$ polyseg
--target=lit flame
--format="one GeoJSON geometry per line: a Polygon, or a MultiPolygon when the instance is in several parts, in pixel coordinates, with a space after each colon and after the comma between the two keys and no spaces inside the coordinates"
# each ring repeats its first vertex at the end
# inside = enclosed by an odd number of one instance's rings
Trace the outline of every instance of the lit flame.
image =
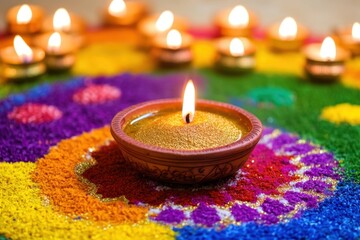
{"type": "Polygon", "coordinates": [[[174,29],[170,31],[169,32],[167,35],[166,42],[168,47],[173,49],[177,49],[181,46],[182,42],[182,37],[179,31],[174,29]]]}
{"type": "Polygon", "coordinates": [[[283,39],[290,39],[290,40],[295,38],[297,33],[297,24],[295,20],[291,17],[286,17],[281,23],[279,29],[279,36],[283,39]]]}
{"type": "Polygon", "coordinates": [[[336,46],[334,40],[330,37],[326,37],[322,43],[320,51],[320,55],[322,59],[326,60],[330,60],[330,61],[335,59],[336,57],[336,46]]]}
{"type": "Polygon", "coordinates": [[[23,62],[29,62],[32,60],[33,54],[32,50],[31,49],[19,35],[16,35],[13,42],[15,50],[16,53],[23,62]]]}
{"type": "Polygon", "coordinates": [[[69,31],[71,26],[71,19],[69,14],[66,9],[62,8],[59,8],[55,13],[53,17],[53,27],[55,31],[69,31]]]}
{"type": "Polygon", "coordinates": [[[244,7],[241,5],[236,5],[231,11],[228,17],[228,21],[230,24],[231,25],[237,27],[245,27],[248,25],[249,21],[249,16],[248,12],[245,7],[244,7]]]}
{"type": "Polygon", "coordinates": [[[28,4],[23,4],[20,8],[17,14],[17,20],[16,20],[18,24],[27,24],[31,21],[32,17],[32,13],[31,9],[28,4]]]}
{"type": "Polygon", "coordinates": [[[194,118],[195,112],[195,88],[193,83],[192,80],[189,80],[186,86],[184,94],[182,110],[182,116],[185,122],[188,123],[192,122],[194,118]]]}
{"type": "Polygon", "coordinates": [[[124,1],[122,0],[112,0],[108,8],[108,12],[112,15],[115,16],[119,16],[123,15],[126,11],[126,5],[124,1]]]}
{"type": "Polygon", "coordinates": [[[61,45],[61,34],[60,36],[59,32],[55,32],[53,33],[52,33],[48,41],[48,45],[47,47],[49,51],[58,51],[61,45]]]}
{"type": "Polygon", "coordinates": [[[244,54],[244,46],[242,41],[238,38],[233,38],[230,43],[230,53],[231,55],[236,57],[241,56],[244,54]]]}
{"type": "Polygon", "coordinates": [[[156,25],[156,29],[161,32],[164,32],[168,30],[172,27],[174,20],[174,16],[172,12],[167,10],[163,12],[162,12],[158,19],[157,18],[156,25]]]}
{"type": "Polygon", "coordinates": [[[352,31],[352,38],[356,41],[360,41],[360,23],[356,22],[353,24],[352,31]]]}

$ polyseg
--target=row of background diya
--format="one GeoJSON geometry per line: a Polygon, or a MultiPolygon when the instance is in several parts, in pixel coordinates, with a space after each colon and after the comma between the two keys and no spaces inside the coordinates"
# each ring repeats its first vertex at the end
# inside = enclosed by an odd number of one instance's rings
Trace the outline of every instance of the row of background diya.
{"type": "MultiPolygon", "coordinates": [[[[51,71],[61,71],[70,69],[75,61],[75,53],[85,43],[83,34],[86,29],[86,23],[82,18],[61,8],[56,11],[53,17],[44,18],[44,12],[39,6],[23,4],[12,8],[8,12],[7,17],[8,33],[13,34],[18,34],[24,37],[15,36],[13,45],[0,50],[0,58],[4,66],[2,74],[3,78],[14,80],[33,78],[43,74],[47,69],[51,71]]],[[[192,60],[191,46],[192,38],[186,32],[188,24],[183,18],[176,16],[168,10],[156,15],[147,16],[148,8],[144,3],[135,1],[127,2],[120,0],[113,0],[104,11],[103,16],[104,25],[115,27],[136,27],[143,37],[145,49],[152,49],[151,53],[161,66],[169,67],[189,65],[192,60]]],[[[221,36],[217,41],[217,48],[218,56],[215,65],[221,70],[236,73],[254,69],[256,48],[252,41],[253,32],[258,23],[256,15],[241,5],[237,5],[233,8],[220,11],[215,18],[215,24],[221,36]]],[[[327,37],[322,44],[308,44],[304,50],[306,57],[305,72],[313,79],[326,81],[336,79],[344,72],[344,62],[351,56],[344,48],[348,50],[355,56],[360,55],[360,23],[354,23],[352,27],[338,30],[333,34],[333,38],[327,37]],[[335,45],[337,41],[341,47],[335,45]]],[[[291,17],[287,17],[280,23],[275,24],[268,29],[267,33],[269,46],[276,52],[297,51],[303,46],[308,34],[307,29],[299,24],[291,17]]]]}
{"type": "MultiPolygon", "coordinates": [[[[179,164],[179,170],[175,169],[174,174],[152,175],[159,178],[169,175],[169,179],[161,180],[172,182],[193,184],[195,179],[200,183],[232,175],[244,164],[252,150],[260,139],[262,130],[262,124],[255,116],[241,109],[231,105],[207,101],[197,101],[198,110],[195,114],[195,90],[191,83],[185,92],[184,100],[191,99],[190,106],[183,104],[183,110],[181,115],[177,112],[168,112],[169,109],[180,109],[182,103],[177,100],[162,100],[151,102],[146,102],[126,109],[116,115],[113,120],[111,126],[112,134],[123,153],[130,162],[137,164],[149,175],[157,173],[154,169],[147,169],[146,161],[151,161],[150,154],[158,155],[160,160],[171,160],[166,162],[179,164]],[[219,121],[221,122],[220,126],[229,130],[222,136],[225,140],[215,146],[209,145],[195,150],[183,145],[176,146],[175,150],[165,145],[159,148],[141,141],[149,138],[133,136],[129,133],[134,131],[124,132],[127,126],[132,127],[148,119],[143,118],[139,119],[138,114],[148,117],[156,107],[160,112],[164,111],[167,116],[151,115],[151,117],[161,119],[159,126],[150,125],[149,129],[142,127],[147,135],[149,131],[154,131],[153,137],[166,127],[178,144],[178,134],[186,129],[190,132],[196,132],[200,137],[207,132],[216,133],[219,129],[219,121]],[[215,166],[223,164],[222,169],[226,169],[230,160],[234,165],[230,171],[223,171],[222,175],[215,175],[210,179],[204,179],[203,176],[179,177],[175,174],[189,162],[189,169],[193,167],[194,163],[188,160],[194,160],[195,154],[197,159],[210,159],[215,166]],[[203,132],[196,131],[197,123],[201,123],[204,127],[203,132]],[[128,125],[124,126],[124,119],[131,119],[128,125]],[[173,122],[178,123],[177,130],[172,127],[173,122]],[[232,116],[224,117],[226,112],[232,116]],[[239,124],[238,119],[243,119],[239,124]],[[185,94],[189,92],[193,94],[185,94]]],[[[222,64],[226,67],[232,67],[245,68],[243,64],[251,62],[255,53],[255,47],[251,42],[249,34],[252,27],[250,23],[253,15],[248,13],[242,6],[237,6],[231,11],[219,14],[217,24],[224,34],[229,25],[229,16],[248,16],[246,30],[243,36],[225,36],[218,41],[219,55],[218,65],[222,64]],[[221,25],[225,21],[227,25],[221,25]],[[239,65],[230,65],[234,63],[239,65]]],[[[150,40],[158,48],[159,60],[171,65],[185,62],[170,61],[179,56],[190,55],[191,37],[182,30],[174,28],[176,19],[171,12],[165,12],[160,16],[146,18],[137,24],[140,30],[143,23],[152,23],[144,29],[151,29],[154,33],[158,32],[159,19],[165,18],[163,14],[171,17],[171,25],[159,34],[154,34],[150,40]],[[174,39],[170,43],[168,39],[174,39]]],[[[344,50],[339,51],[331,38],[326,38],[322,44],[307,45],[307,53],[308,63],[306,68],[309,74],[313,74],[312,69],[320,69],[320,76],[328,78],[338,76],[348,55],[344,50]]],[[[34,50],[27,45],[20,36],[16,35],[14,40],[24,48],[26,53],[20,53],[13,47],[8,48],[21,60],[19,65],[26,67],[38,67],[32,63],[34,50]]],[[[23,26],[30,23],[34,19],[32,6],[25,5],[15,8],[16,18],[15,26],[23,26]],[[32,16],[24,23],[17,23],[18,16],[26,13],[32,16]]],[[[273,42],[280,42],[279,46],[285,45],[301,47],[304,40],[296,37],[300,35],[295,31],[295,37],[291,35],[278,37],[273,42]]],[[[55,29],[36,36],[30,36],[30,38],[42,37],[50,39],[54,38],[61,41],[60,32],[70,37],[74,37],[82,33],[75,33],[61,29],[55,29]]],[[[123,7],[117,15],[109,11],[105,16],[117,18],[125,17],[130,10],[130,3],[128,6],[121,2],[123,7]]],[[[283,22],[292,30],[297,26],[292,19],[288,18],[283,22]]],[[[168,133],[161,142],[168,145],[168,133]]],[[[198,169],[192,172],[202,172],[203,166],[196,165],[198,169]]],[[[16,34],[20,32],[13,31],[9,20],[9,31],[16,34]]],[[[48,41],[46,51],[55,51],[53,47],[49,47],[48,41]]],[[[282,50],[295,50],[291,46],[282,50]]],[[[211,173],[214,168],[208,168],[207,173],[211,173]]],[[[164,19],[167,25],[169,20],[164,19]]],[[[164,166],[158,166],[159,170],[164,166]]]]}

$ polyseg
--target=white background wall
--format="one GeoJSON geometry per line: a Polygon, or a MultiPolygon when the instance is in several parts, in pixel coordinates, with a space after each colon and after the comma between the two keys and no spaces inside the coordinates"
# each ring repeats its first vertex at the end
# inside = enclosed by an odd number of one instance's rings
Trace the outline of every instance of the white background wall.
{"type": "MultiPolygon", "coordinates": [[[[153,11],[161,11],[167,9],[174,11],[177,14],[182,15],[187,18],[196,25],[206,25],[211,23],[213,15],[220,9],[238,4],[241,4],[254,11],[260,19],[261,24],[265,26],[269,25],[275,21],[279,21],[288,15],[293,17],[301,22],[317,34],[326,34],[335,27],[351,24],[355,21],[360,21],[360,0],[143,0],[148,3],[153,11]]],[[[14,5],[18,4],[27,3],[38,4],[44,7],[50,14],[59,7],[64,7],[85,17],[90,23],[95,24],[99,22],[99,14],[104,5],[108,4],[110,0],[0,0],[0,28],[5,27],[5,14],[7,9],[14,5]]]]}

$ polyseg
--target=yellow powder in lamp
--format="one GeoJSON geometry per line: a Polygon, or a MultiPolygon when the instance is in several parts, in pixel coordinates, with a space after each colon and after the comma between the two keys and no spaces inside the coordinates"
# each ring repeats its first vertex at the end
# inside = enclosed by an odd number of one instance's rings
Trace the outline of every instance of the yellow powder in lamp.
{"type": "Polygon", "coordinates": [[[218,147],[230,144],[241,138],[249,132],[246,126],[240,124],[241,119],[237,119],[233,116],[229,116],[212,112],[201,111],[196,111],[193,122],[186,124],[183,119],[181,111],[171,110],[164,110],[139,116],[127,124],[124,129],[125,133],[131,137],[143,143],[164,148],[180,150],[198,150],[218,147]]]}

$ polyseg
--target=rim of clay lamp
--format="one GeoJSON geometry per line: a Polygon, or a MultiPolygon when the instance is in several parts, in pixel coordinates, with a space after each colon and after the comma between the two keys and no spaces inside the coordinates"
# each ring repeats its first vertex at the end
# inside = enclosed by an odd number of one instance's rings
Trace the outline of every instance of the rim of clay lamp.
{"type": "Polygon", "coordinates": [[[193,162],[194,159],[204,158],[199,162],[203,163],[208,161],[221,160],[221,157],[228,156],[232,153],[237,153],[251,149],[257,144],[260,139],[262,132],[262,124],[257,117],[243,109],[229,104],[207,100],[197,100],[196,105],[197,110],[204,109],[210,109],[214,107],[222,112],[229,112],[233,115],[240,115],[248,121],[249,133],[238,140],[230,144],[213,148],[210,148],[198,150],[183,150],[164,148],[143,143],[127,135],[123,130],[124,125],[138,116],[150,111],[178,105],[181,111],[182,99],[162,99],[152,101],[144,102],[125,109],[116,114],[111,123],[111,132],[117,143],[128,150],[139,152],[148,152],[152,154],[147,156],[153,160],[153,158],[161,157],[165,161],[168,159],[172,161],[186,162],[187,160],[193,162]]]}

